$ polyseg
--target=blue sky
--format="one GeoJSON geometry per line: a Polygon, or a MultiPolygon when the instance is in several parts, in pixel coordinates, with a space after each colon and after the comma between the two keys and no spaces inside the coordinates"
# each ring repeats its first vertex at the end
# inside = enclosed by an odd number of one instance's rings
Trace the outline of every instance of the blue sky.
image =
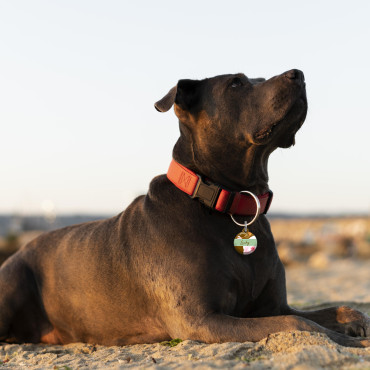
{"type": "Polygon", "coordinates": [[[6,0],[0,2],[0,212],[39,213],[46,207],[54,207],[57,213],[116,213],[125,208],[136,195],[146,192],[150,181],[155,175],[166,172],[171,158],[172,148],[178,136],[178,123],[173,111],[162,115],[154,110],[153,103],[164,95],[181,78],[204,78],[219,74],[243,72],[250,77],[270,77],[295,67],[303,70],[306,78],[309,110],[305,124],[296,136],[296,146],[287,150],[280,149],[273,153],[269,163],[270,185],[275,195],[271,212],[370,212],[370,123],[369,26],[370,2],[366,1],[201,1],[37,1],[6,0]]]}

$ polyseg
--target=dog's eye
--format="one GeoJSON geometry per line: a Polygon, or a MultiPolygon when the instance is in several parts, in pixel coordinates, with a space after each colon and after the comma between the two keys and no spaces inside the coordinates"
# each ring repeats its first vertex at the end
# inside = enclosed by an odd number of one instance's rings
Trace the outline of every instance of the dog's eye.
{"type": "Polygon", "coordinates": [[[240,78],[236,77],[232,80],[231,85],[231,87],[235,88],[236,87],[241,86],[243,84],[240,78]]]}

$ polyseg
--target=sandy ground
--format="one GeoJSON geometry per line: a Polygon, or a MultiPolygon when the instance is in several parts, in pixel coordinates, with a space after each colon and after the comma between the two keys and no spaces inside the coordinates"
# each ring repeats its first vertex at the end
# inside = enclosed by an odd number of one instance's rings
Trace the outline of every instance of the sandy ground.
{"type": "MultiPolygon", "coordinates": [[[[208,345],[192,341],[184,341],[172,348],[160,344],[136,345],[121,347],[109,347],[88,345],[80,343],[63,346],[26,344],[18,345],[0,344],[0,359],[2,368],[53,369],[62,369],[145,368],[162,369],[179,368],[183,369],[192,368],[200,369],[217,368],[237,369],[241,368],[260,369],[294,369],[298,370],[319,369],[370,369],[370,348],[364,349],[349,348],[340,346],[331,341],[324,335],[305,332],[276,333],[257,343],[228,343],[208,345]]],[[[304,265],[288,268],[287,273],[288,301],[299,307],[306,306],[326,307],[333,304],[327,302],[340,301],[370,314],[370,261],[357,261],[349,259],[331,262],[325,269],[315,269],[304,265]]]]}

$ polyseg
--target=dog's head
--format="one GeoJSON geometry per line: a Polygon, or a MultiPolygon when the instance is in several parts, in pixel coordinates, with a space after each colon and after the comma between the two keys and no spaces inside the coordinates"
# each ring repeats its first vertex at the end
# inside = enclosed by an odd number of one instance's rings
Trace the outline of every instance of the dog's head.
{"type": "Polygon", "coordinates": [[[264,149],[270,153],[277,147],[287,148],[294,144],[296,133],[303,123],[307,112],[307,104],[304,77],[303,72],[296,70],[292,70],[267,80],[261,78],[255,79],[249,78],[243,74],[223,75],[201,80],[181,80],[160,100],[155,104],[155,108],[161,112],[168,111],[174,104],[174,110],[180,121],[181,136],[178,145],[184,150],[187,144],[187,152],[191,151],[194,159],[201,163],[217,161],[224,167],[228,167],[228,161],[240,161],[245,160],[245,152],[254,148],[264,149]]]}

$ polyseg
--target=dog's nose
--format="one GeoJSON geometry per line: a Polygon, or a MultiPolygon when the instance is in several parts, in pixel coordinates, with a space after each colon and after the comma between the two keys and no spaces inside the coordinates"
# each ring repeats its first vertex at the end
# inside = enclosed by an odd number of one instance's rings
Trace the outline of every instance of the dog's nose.
{"type": "Polygon", "coordinates": [[[292,70],[285,72],[284,76],[292,80],[297,80],[301,82],[303,82],[305,81],[303,72],[299,70],[295,69],[292,69],[292,70]]]}

